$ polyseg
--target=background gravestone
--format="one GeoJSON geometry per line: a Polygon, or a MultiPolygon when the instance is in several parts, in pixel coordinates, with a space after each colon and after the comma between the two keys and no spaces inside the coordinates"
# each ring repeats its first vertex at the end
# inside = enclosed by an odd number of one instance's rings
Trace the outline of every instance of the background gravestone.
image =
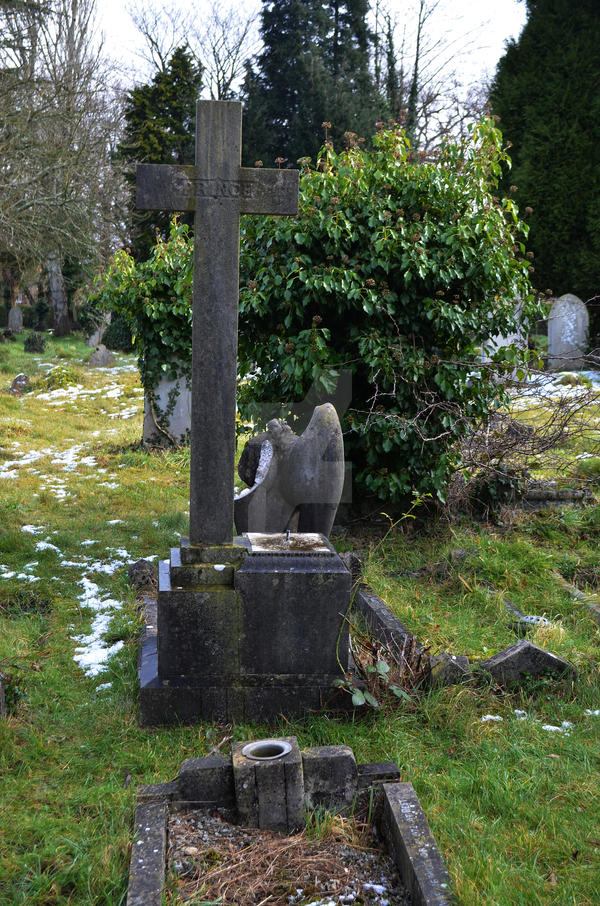
{"type": "Polygon", "coordinates": [[[585,367],[584,357],[587,351],[588,342],[589,315],[586,306],[581,299],[571,294],[565,294],[553,302],[548,319],[548,371],[571,371],[581,369],[585,367]]]}
{"type": "Polygon", "coordinates": [[[162,378],[159,384],[153,388],[153,400],[147,390],[144,401],[143,443],[162,445],[168,443],[171,439],[177,443],[183,443],[189,439],[191,427],[191,391],[190,382],[183,374],[172,380],[166,377],[162,378]],[[157,420],[161,428],[156,425],[157,420]]]}
{"type": "Polygon", "coordinates": [[[8,328],[14,333],[22,333],[23,329],[23,313],[21,307],[15,305],[9,310],[8,319],[8,328]]]}

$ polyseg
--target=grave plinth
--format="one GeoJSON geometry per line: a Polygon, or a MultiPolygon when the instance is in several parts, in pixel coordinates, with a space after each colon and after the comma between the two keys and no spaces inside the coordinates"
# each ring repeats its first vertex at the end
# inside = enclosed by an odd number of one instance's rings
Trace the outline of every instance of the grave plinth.
{"type": "Polygon", "coordinates": [[[322,535],[295,534],[264,536],[244,535],[225,547],[195,547],[184,541],[180,549],[173,548],[170,561],[160,563],[156,624],[149,624],[143,641],[140,669],[140,720],[143,725],[187,723],[203,720],[274,722],[282,713],[291,718],[321,708],[334,693],[333,683],[348,666],[348,628],[344,618],[350,598],[351,575],[329,541],[322,535]]]}

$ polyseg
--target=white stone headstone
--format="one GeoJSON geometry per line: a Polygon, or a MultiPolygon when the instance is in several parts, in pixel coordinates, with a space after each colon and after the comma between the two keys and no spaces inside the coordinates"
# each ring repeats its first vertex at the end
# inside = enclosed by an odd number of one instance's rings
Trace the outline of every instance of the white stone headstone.
{"type": "Polygon", "coordinates": [[[180,376],[174,380],[163,378],[158,386],[154,388],[153,401],[147,392],[145,396],[143,430],[143,442],[158,445],[166,445],[173,440],[177,443],[182,443],[189,439],[191,428],[191,390],[190,383],[184,376],[180,376]]]}
{"type": "Polygon", "coordinates": [[[589,315],[585,303],[575,295],[565,294],[552,303],[548,320],[548,371],[570,371],[579,370],[585,367],[584,357],[587,351],[588,341],[589,315]]]}
{"type": "Polygon", "coordinates": [[[15,305],[9,310],[8,319],[8,328],[14,333],[22,333],[23,329],[23,313],[20,305],[15,305]]]}

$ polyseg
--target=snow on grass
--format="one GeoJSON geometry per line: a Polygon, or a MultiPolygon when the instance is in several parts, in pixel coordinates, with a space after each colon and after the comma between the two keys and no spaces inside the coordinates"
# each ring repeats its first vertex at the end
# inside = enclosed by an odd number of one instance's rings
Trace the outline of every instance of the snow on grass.
{"type": "Polygon", "coordinates": [[[541,728],[543,730],[549,732],[568,733],[573,727],[573,723],[567,721],[563,721],[561,726],[557,726],[548,724],[543,724],[541,728]]]}
{"type": "Polygon", "coordinates": [[[44,526],[25,525],[21,527],[21,531],[26,533],[35,534],[33,535],[39,534],[46,530],[44,526]]]}
{"type": "Polygon", "coordinates": [[[35,549],[39,551],[48,550],[52,550],[56,552],[62,559],[63,555],[57,546],[48,541],[40,541],[35,544],[35,549]]]}
{"type": "Polygon", "coordinates": [[[109,659],[123,647],[124,643],[120,640],[111,645],[107,644],[104,638],[109,629],[111,621],[116,612],[122,608],[122,603],[102,593],[98,584],[84,576],[79,583],[83,590],[79,598],[82,607],[90,609],[96,613],[91,625],[90,633],[72,637],[77,644],[74,651],[74,660],[80,666],[87,676],[96,676],[107,668],[109,659]]]}
{"type": "Polygon", "coordinates": [[[583,371],[544,373],[536,374],[532,376],[513,390],[512,406],[517,409],[530,406],[532,402],[541,402],[569,397],[577,399],[590,391],[600,392],[600,372],[596,371],[587,370],[583,371]],[[577,380],[578,376],[584,379],[579,383],[569,383],[573,379],[577,380]]]}
{"type": "Polygon", "coordinates": [[[502,722],[503,720],[502,716],[488,714],[481,717],[481,722],[502,722]]]}

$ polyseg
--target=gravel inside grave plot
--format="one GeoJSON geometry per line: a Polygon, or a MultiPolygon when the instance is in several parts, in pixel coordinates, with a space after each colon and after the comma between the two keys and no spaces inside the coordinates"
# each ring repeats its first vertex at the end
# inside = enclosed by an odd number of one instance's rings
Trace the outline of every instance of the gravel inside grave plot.
{"type": "Polygon", "coordinates": [[[353,821],[336,817],[326,838],[313,842],[303,832],[289,836],[243,827],[230,823],[217,813],[195,811],[170,815],[168,862],[170,876],[175,879],[170,900],[172,904],[199,903],[223,906],[358,906],[410,906],[410,900],[400,880],[396,867],[369,825],[357,826],[353,821]]]}

